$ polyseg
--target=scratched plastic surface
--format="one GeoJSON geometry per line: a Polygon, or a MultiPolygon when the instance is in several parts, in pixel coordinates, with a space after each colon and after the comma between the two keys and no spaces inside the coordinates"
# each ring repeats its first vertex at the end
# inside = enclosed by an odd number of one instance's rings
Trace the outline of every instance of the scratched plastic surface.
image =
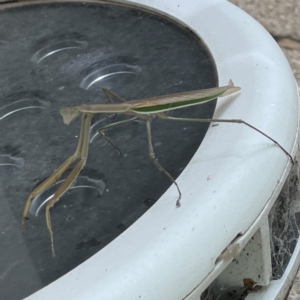
{"type": "MultiPolygon", "coordinates": [[[[30,210],[30,220],[26,222],[25,235],[21,235],[21,216],[26,198],[36,185],[49,176],[66,159],[75,151],[79,132],[79,120],[65,127],[58,112],[61,107],[79,104],[104,103],[108,102],[101,90],[102,86],[111,89],[127,100],[143,98],[217,86],[217,77],[214,65],[207,51],[194,34],[170,21],[159,16],[128,7],[98,4],[62,3],[44,4],[9,7],[0,4],[0,197],[1,201],[0,210],[0,281],[1,299],[19,300],[27,296],[60,277],[103,248],[127,228],[153,205],[170,185],[169,179],[157,170],[148,157],[147,141],[145,124],[140,121],[107,131],[106,135],[120,148],[124,156],[119,156],[113,148],[97,134],[96,128],[114,122],[103,114],[95,116],[91,130],[91,143],[87,163],[74,186],[51,210],[52,221],[57,257],[52,259],[49,236],[45,225],[44,206],[57,184],[35,198],[30,210]]],[[[199,124],[153,120],[153,146],[160,163],[176,178],[188,163],[204,137],[208,124],[199,124]]],[[[216,103],[170,112],[173,116],[206,118],[212,116],[216,103]]],[[[119,115],[117,121],[126,117],[119,115]]]]}

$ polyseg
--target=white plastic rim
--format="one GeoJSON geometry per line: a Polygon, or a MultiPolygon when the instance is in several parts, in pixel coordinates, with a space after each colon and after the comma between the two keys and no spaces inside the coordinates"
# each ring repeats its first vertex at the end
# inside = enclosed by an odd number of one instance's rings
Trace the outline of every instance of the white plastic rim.
{"type": "MultiPolygon", "coordinates": [[[[279,193],[292,164],[286,154],[269,140],[248,127],[238,124],[221,124],[210,127],[200,147],[189,164],[177,180],[182,192],[182,206],[176,209],[177,189],[173,186],[138,220],[128,229],[98,253],[82,264],[56,281],[27,298],[31,300],[62,299],[82,300],[87,299],[123,300],[144,299],[154,300],[179,299],[198,299],[204,284],[214,271],[216,259],[237,235],[247,232],[263,211],[273,203],[279,193]]],[[[220,86],[227,85],[229,79],[242,88],[240,93],[218,100],[214,118],[242,119],[255,126],[276,140],[289,152],[294,156],[297,149],[298,119],[298,90],[289,64],[278,46],[266,30],[248,15],[225,0],[126,0],[118,2],[145,8],[165,15],[191,29],[202,39],[209,49],[216,63],[220,86]]]]}

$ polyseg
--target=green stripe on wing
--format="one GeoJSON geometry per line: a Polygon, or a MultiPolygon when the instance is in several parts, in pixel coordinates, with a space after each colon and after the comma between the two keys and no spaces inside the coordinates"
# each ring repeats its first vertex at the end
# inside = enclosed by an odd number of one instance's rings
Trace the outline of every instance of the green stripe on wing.
{"type": "Polygon", "coordinates": [[[200,104],[211,101],[217,98],[222,95],[226,91],[223,91],[210,96],[196,99],[185,101],[160,105],[144,107],[136,108],[132,108],[132,111],[139,113],[153,113],[167,111],[195,105],[200,104]]]}

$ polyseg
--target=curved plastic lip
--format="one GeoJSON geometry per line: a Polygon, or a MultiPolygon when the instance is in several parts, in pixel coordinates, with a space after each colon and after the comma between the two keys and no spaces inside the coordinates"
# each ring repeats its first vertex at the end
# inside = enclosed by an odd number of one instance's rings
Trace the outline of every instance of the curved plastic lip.
{"type": "MultiPolygon", "coordinates": [[[[141,297],[145,299],[177,299],[199,299],[202,282],[214,271],[216,259],[238,234],[244,234],[250,228],[257,217],[268,204],[275,200],[290,170],[290,163],[287,157],[275,146],[256,133],[240,125],[220,125],[209,129],[198,151],[177,180],[183,193],[181,209],[175,209],[176,191],[172,185],[161,198],[140,218],[122,234],[99,252],[64,276],[27,299],[49,299],[65,297],[79,300],[92,298],[129,300],[141,297]]],[[[299,117],[298,92],[292,72],[283,54],[269,34],[247,14],[225,0],[187,0],[179,4],[172,0],[124,0],[117,2],[138,7],[162,14],[182,24],[196,33],[205,43],[215,59],[220,85],[227,83],[230,78],[242,89],[238,98],[230,96],[222,102],[218,101],[215,117],[224,118],[242,118],[274,137],[294,156],[297,149],[297,136],[299,128],[299,117]]]]}
{"type": "Polygon", "coordinates": [[[63,51],[75,49],[83,49],[87,47],[88,46],[88,42],[84,41],[80,41],[71,39],[67,39],[62,41],[56,42],[42,48],[36,52],[35,52],[31,58],[31,61],[35,63],[39,63],[46,58],[56,53],[63,51]]]}

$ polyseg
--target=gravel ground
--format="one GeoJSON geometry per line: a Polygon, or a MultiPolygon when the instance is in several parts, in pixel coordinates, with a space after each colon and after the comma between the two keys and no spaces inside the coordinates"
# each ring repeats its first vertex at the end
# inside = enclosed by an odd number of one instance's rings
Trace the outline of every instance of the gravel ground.
{"type": "MultiPolygon", "coordinates": [[[[257,0],[230,0],[230,2],[238,6],[252,16],[268,30],[278,43],[287,57],[292,68],[300,91],[300,14],[300,0],[263,0],[265,1],[257,0]]],[[[296,278],[289,296],[286,300],[300,300],[300,271],[296,278]]]]}
{"type": "Polygon", "coordinates": [[[281,47],[290,63],[299,86],[300,86],[300,9],[300,0],[263,0],[265,1],[257,0],[230,0],[230,2],[238,6],[248,13],[264,26],[277,41],[281,47]]]}

